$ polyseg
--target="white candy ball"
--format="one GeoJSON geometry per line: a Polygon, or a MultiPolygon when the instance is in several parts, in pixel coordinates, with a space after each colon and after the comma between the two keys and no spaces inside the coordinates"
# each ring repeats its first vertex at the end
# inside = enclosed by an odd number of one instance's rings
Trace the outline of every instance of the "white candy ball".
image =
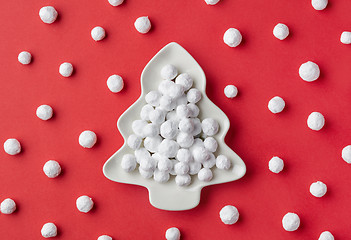
{"type": "Polygon", "coordinates": [[[216,162],[216,166],[218,169],[227,170],[231,167],[231,161],[224,155],[219,155],[218,157],[217,155],[216,162]]]}
{"type": "Polygon", "coordinates": [[[176,157],[177,160],[181,162],[188,163],[192,162],[193,158],[192,154],[189,149],[182,148],[178,150],[176,157]]]}
{"type": "Polygon", "coordinates": [[[172,161],[165,157],[161,158],[163,159],[159,159],[158,164],[157,166],[160,171],[166,172],[170,172],[172,170],[173,166],[173,165],[172,161]]]}
{"type": "Polygon", "coordinates": [[[159,125],[153,124],[155,123],[149,123],[151,124],[147,124],[144,128],[143,131],[144,133],[142,134],[146,137],[156,137],[160,132],[160,130],[159,125]]]}
{"type": "Polygon", "coordinates": [[[189,74],[187,73],[184,73],[180,74],[180,75],[176,77],[175,82],[175,83],[183,86],[184,91],[185,91],[189,90],[192,86],[193,84],[193,80],[189,74]]]}
{"type": "Polygon", "coordinates": [[[300,225],[300,219],[298,215],[294,213],[289,212],[283,217],[282,222],[283,228],[287,231],[294,231],[298,229],[300,225]]]}
{"type": "Polygon", "coordinates": [[[137,18],[134,24],[136,30],[140,33],[144,34],[148,32],[151,28],[151,23],[148,17],[149,16],[145,16],[137,18]]]}
{"type": "Polygon", "coordinates": [[[182,105],[178,105],[176,109],[176,111],[178,118],[182,119],[183,118],[187,118],[191,116],[192,114],[191,109],[187,106],[189,105],[183,104],[182,105]]]}
{"type": "Polygon", "coordinates": [[[166,240],[179,240],[180,238],[180,234],[181,236],[179,229],[175,227],[174,227],[167,229],[167,230],[165,234],[166,240]]]}
{"type": "Polygon", "coordinates": [[[178,117],[175,110],[171,111],[166,114],[166,120],[172,120],[178,124],[179,124],[180,119],[178,117]]]}
{"type": "Polygon", "coordinates": [[[58,162],[53,160],[50,160],[46,162],[43,167],[43,170],[46,176],[50,178],[56,178],[61,172],[61,167],[58,162]]]}
{"type": "Polygon", "coordinates": [[[114,93],[118,93],[119,92],[123,89],[124,85],[124,82],[122,77],[118,75],[111,75],[107,80],[107,85],[110,91],[114,93]]]}
{"type": "Polygon", "coordinates": [[[161,70],[161,75],[162,79],[167,80],[171,80],[175,78],[178,74],[178,70],[177,69],[174,65],[170,64],[168,64],[164,66],[161,70]]]}
{"type": "Polygon", "coordinates": [[[124,171],[129,172],[131,172],[135,170],[137,164],[136,159],[136,157],[134,155],[130,154],[125,154],[122,159],[121,163],[121,167],[124,171]]]}
{"type": "Polygon", "coordinates": [[[301,78],[305,81],[310,82],[314,81],[318,79],[320,75],[320,71],[319,67],[316,63],[309,61],[307,62],[302,64],[299,69],[299,74],[301,78]]]}
{"type": "Polygon", "coordinates": [[[194,104],[201,100],[201,93],[198,89],[192,88],[188,91],[187,95],[187,99],[189,101],[187,102],[194,103],[194,104]]]}
{"type": "Polygon", "coordinates": [[[275,113],[280,113],[285,107],[285,102],[281,97],[277,96],[275,97],[274,97],[270,100],[268,104],[268,108],[272,113],[277,114],[275,113]]]}
{"type": "Polygon", "coordinates": [[[204,168],[208,168],[209,169],[216,165],[216,158],[213,153],[209,153],[209,158],[204,162],[202,164],[204,168]]]}
{"type": "MultiPolygon", "coordinates": [[[[183,104],[187,104],[188,103],[186,93],[185,95],[183,91],[183,95],[177,98],[176,101],[176,105],[178,106],[183,104]]],[[[184,86],[183,89],[184,91],[184,86]]]]}
{"type": "Polygon", "coordinates": [[[4,150],[7,154],[11,155],[15,155],[21,152],[21,147],[20,143],[17,139],[11,138],[13,139],[7,139],[4,143],[4,150]]]}
{"type": "Polygon", "coordinates": [[[224,93],[227,98],[233,98],[237,96],[238,92],[237,86],[236,88],[234,85],[227,85],[224,89],[224,93]]]}
{"type": "Polygon", "coordinates": [[[144,133],[144,129],[147,125],[149,123],[144,120],[134,120],[132,124],[132,129],[134,133],[135,134],[140,137],[143,138],[145,137],[144,133]]]}
{"type": "MultiPolygon", "coordinates": [[[[124,1],[125,0],[108,0],[109,3],[113,6],[117,6],[121,5],[124,1]]],[[[98,240],[100,240],[99,238],[98,240]]]]}
{"type": "Polygon", "coordinates": [[[218,145],[217,141],[212,137],[209,137],[205,138],[204,142],[204,146],[208,151],[212,152],[216,152],[218,145]]]}
{"type": "Polygon", "coordinates": [[[190,117],[194,118],[198,117],[200,111],[198,107],[193,103],[189,103],[188,105],[187,103],[188,108],[190,111],[190,117]]]}
{"type": "Polygon", "coordinates": [[[160,109],[161,109],[165,111],[173,111],[171,110],[175,109],[176,105],[176,101],[173,100],[170,96],[166,95],[165,95],[160,98],[160,107],[159,105],[160,109]]]}
{"type": "Polygon", "coordinates": [[[76,206],[79,211],[85,213],[89,212],[92,208],[93,208],[94,204],[93,200],[89,197],[85,195],[78,197],[76,201],[76,206]]]}
{"type": "Polygon", "coordinates": [[[323,115],[321,113],[317,112],[313,112],[308,116],[307,123],[308,127],[313,130],[318,131],[322,129],[325,124],[325,119],[323,115]]]}
{"type": "Polygon", "coordinates": [[[274,158],[273,156],[269,162],[269,170],[274,173],[278,173],[282,171],[284,167],[284,161],[280,158],[275,156],[274,158]]]}
{"type": "Polygon", "coordinates": [[[70,77],[72,75],[73,71],[73,65],[71,63],[65,62],[61,64],[59,68],[59,73],[64,77],[70,77]]]}
{"type": "Polygon", "coordinates": [[[283,40],[288,37],[289,33],[289,29],[285,24],[279,23],[274,27],[273,32],[273,34],[277,39],[282,40],[283,40]]]}
{"type": "Polygon", "coordinates": [[[211,136],[215,135],[218,131],[219,129],[219,125],[217,121],[215,119],[211,118],[207,118],[202,121],[202,130],[207,136],[211,136]]]}
{"type": "Polygon", "coordinates": [[[190,175],[194,175],[198,174],[198,173],[201,169],[202,166],[201,163],[193,161],[194,162],[190,162],[189,165],[189,173],[190,175]]]}
{"type": "Polygon", "coordinates": [[[171,120],[168,120],[161,124],[160,129],[160,134],[163,138],[168,139],[174,139],[176,136],[178,132],[178,125],[175,121],[171,120]]]}
{"type": "Polygon", "coordinates": [[[174,165],[174,170],[175,174],[179,175],[183,175],[188,173],[189,171],[189,165],[187,163],[183,162],[179,162],[174,165]]]}
{"type": "Polygon", "coordinates": [[[183,96],[184,94],[184,87],[182,85],[178,84],[174,83],[176,84],[172,84],[170,89],[169,90],[168,94],[171,98],[175,100],[175,104],[177,103],[177,99],[183,96]]]}
{"type": "Polygon", "coordinates": [[[3,200],[0,205],[0,209],[1,213],[6,214],[12,214],[16,209],[16,204],[13,199],[8,198],[4,200],[3,200]]]}
{"type": "Polygon", "coordinates": [[[328,231],[323,231],[325,232],[322,232],[318,240],[334,240],[334,236],[328,231]]]}
{"type": "Polygon", "coordinates": [[[233,28],[229,28],[224,34],[223,39],[224,43],[228,45],[230,47],[236,47],[241,43],[242,39],[242,36],[238,29],[233,28]]]}
{"type": "Polygon", "coordinates": [[[146,137],[144,140],[144,146],[149,152],[153,153],[157,152],[158,148],[158,147],[161,143],[162,142],[162,138],[160,136],[156,136],[154,137],[146,137]]]}
{"type": "Polygon", "coordinates": [[[327,191],[327,187],[323,182],[319,181],[315,182],[310,185],[310,193],[314,196],[319,198],[324,196],[325,195],[327,191]]]}
{"type": "Polygon", "coordinates": [[[224,207],[220,210],[220,215],[221,221],[225,224],[230,225],[234,224],[238,221],[239,217],[239,213],[237,208],[231,205],[228,205],[224,207]]]}
{"type": "Polygon", "coordinates": [[[341,34],[340,41],[344,44],[351,44],[351,32],[345,31],[341,34]]]}
{"type": "Polygon", "coordinates": [[[142,139],[138,136],[134,134],[132,134],[128,137],[127,141],[127,145],[132,149],[135,150],[139,148],[142,142],[142,139]]]}
{"type": "Polygon", "coordinates": [[[192,152],[194,160],[197,162],[203,163],[209,159],[210,159],[210,153],[206,148],[202,146],[197,146],[199,147],[195,147],[192,152]]]}
{"type": "Polygon", "coordinates": [[[55,8],[51,6],[45,6],[40,9],[39,14],[40,17],[43,22],[49,24],[54,23],[57,18],[58,14],[55,8]]]}
{"type": "Polygon", "coordinates": [[[211,170],[207,168],[202,168],[198,173],[198,179],[201,181],[208,182],[212,180],[213,176],[213,174],[211,170]]]}
{"type": "Polygon", "coordinates": [[[57,228],[55,224],[53,223],[45,223],[42,228],[41,231],[41,235],[45,238],[49,238],[58,236],[57,235],[57,228]]]}
{"type": "Polygon", "coordinates": [[[183,132],[179,132],[176,138],[176,140],[180,147],[184,148],[188,148],[191,147],[194,141],[194,139],[193,135],[192,135],[188,133],[183,132]]]}
{"type": "Polygon", "coordinates": [[[149,115],[154,109],[154,107],[148,104],[147,104],[143,106],[140,113],[140,116],[142,120],[148,121],[150,120],[149,115]]]}
{"type": "Polygon", "coordinates": [[[162,95],[160,92],[156,91],[150,91],[150,92],[146,94],[145,99],[146,102],[152,106],[156,107],[159,106],[160,102],[160,99],[162,95]]]}
{"type": "Polygon", "coordinates": [[[52,118],[53,114],[53,109],[48,105],[42,105],[37,108],[36,113],[37,117],[42,120],[48,120],[52,118]]]}
{"type": "Polygon", "coordinates": [[[163,94],[164,95],[169,95],[169,91],[175,83],[172,81],[168,80],[165,80],[161,81],[161,82],[158,87],[159,92],[163,94]]]}
{"type": "Polygon", "coordinates": [[[147,157],[149,158],[145,158],[141,159],[140,164],[140,168],[145,171],[154,171],[156,169],[157,165],[157,163],[155,159],[151,157],[147,157]]]}
{"type": "Polygon", "coordinates": [[[149,117],[150,121],[153,123],[158,124],[162,124],[165,120],[165,115],[166,115],[164,111],[160,109],[156,108],[156,109],[150,112],[149,117]]]}
{"type": "Polygon", "coordinates": [[[178,175],[175,177],[175,181],[178,186],[186,186],[190,185],[191,181],[191,179],[190,175],[186,174],[184,175],[178,175]]]}
{"type": "Polygon", "coordinates": [[[142,159],[151,157],[150,151],[149,153],[146,149],[147,148],[140,148],[134,151],[134,152],[136,159],[137,163],[141,163],[140,162],[142,159]]]}
{"type": "Polygon", "coordinates": [[[148,179],[152,177],[154,173],[154,171],[152,170],[147,171],[143,170],[140,166],[139,168],[139,172],[142,177],[146,179],[148,179]]]}
{"type": "Polygon", "coordinates": [[[18,61],[22,64],[26,65],[30,63],[31,61],[32,56],[31,55],[30,53],[26,51],[21,51],[23,52],[19,53],[18,57],[18,61]]]}
{"type": "Polygon", "coordinates": [[[82,132],[79,137],[79,144],[84,148],[92,148],[95,144],[97,142],[97,138],[96,134],[92,131],[88,130],[86,130],[82,132]]]}
{"type": "Polygon", "coordinates": [[[347,145],[349,146],[344,147],[342,151],[342,157],[345,162],[349,164],[351,164],[351,145],[347,145]]]}
{"type": "Polygon", "coordinates": [[[168,181],[170,178],[170,174],[167,172],[161,171],[157,169],[156,169],[153,176],[155,181],[160,183],[164,183],[168,181]]]}
{"type": "Polygon", "coordinates": [[[158,148],[158,152],[166,157],[170,158],[174,158],[176,155],[179,149],[179,147],[178,143],[173,140],[165,139],[161,142],[161,143],[158,148]]]}
{"type": "Polygon", "coordinates": [[[202,131],[202,125],[199,119],[197,118],[193,118],[194,129],[192,133],[193,136],[195,136],[199,135],[202,131]]]}
{"type": "Polygon", "coordinates": [[[183,118],[179,123],[179,127],[178,125],[180,131],[185,133],[189,133],[189,134],[193,132],[194,128],[194,124],[192,120],[192,119],[187,118],[183,118]]]}
{"type": "MultiPolygon", "coordinates": [[[[102,235],[100,236],[99,236],[97,240],[112,240],[112,237],[111,237],[107,235],[102,235]]],[[[112,0],[108,0],[110,1],[112,0]]]]}
{"type": "Polygon", "coordinates": [[[91,36],[94,41],[100,41],[105,38],[106,32],[105,34],[105,30],[102,28],[103,27],[98,26],[94,27],[91,31],[91,36]]]}
{"type": "Polygon", "coordinates": [[[317,10],[321,10],[325,9],[328,3],[328,0],[312,0],[311,2],[314,9],[317,10]]]}
{"type": "Polygon", "coordinates": [[[206,4],[209,5],[213,5],[217,4],[220,0],[205,0],[206,4]]]}

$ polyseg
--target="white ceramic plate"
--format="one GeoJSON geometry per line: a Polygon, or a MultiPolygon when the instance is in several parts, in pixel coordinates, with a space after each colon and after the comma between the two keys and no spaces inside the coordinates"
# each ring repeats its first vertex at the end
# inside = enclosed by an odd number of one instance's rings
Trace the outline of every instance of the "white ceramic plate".
{"type": "Polygon", "coordinates": [[[243,177],[246,171],[246,166],[239,156],[225,144],[224,139],[230,125],[229,119],[214,103],[210,101],[205,92],[206,84],[206,78],[204,73],[200,66],[188,52],[177,43],[173,42],[167,45],[158,52],[150,61],[143,70],[141,77],[141,86],[142,92],[140,98],[122,114],[117,123],[117,126],[124,139],[124,145],[114,154],[108,159],[103,168],[103,172],[106,177],[113,181],[144,186],[148,189],[150,202],[154,207],[165,210],[172,210],[177,211],[190,209],[195,207],[199,204],[201,189],[206,186],[216,184],[233,181],[243,177]],[[133,121],[140,118],[140,113],[141,109],[146,103],[144,97],[149,91],[158,89],[158,85],[162,80],[160,76],[160,69],[167,64],[174,64],[180,73],[186,72],[191,75],[194,81],[194,86],[202,92],[202,99],[197,104],[200,109],[199,120],[209,117],[216,119],[219,122],[220,128],[219,132],[214,136],[217,140],[219,145],[215,155],[225,154],[231,161],[233,167],[229,170],[221,170],[214,167],[213,172],[214,178],[209,182],[202,182],[197,179],[197,175],[192,176],[192,183],[186,187],[176,186],[173,175],[167,183],[158,183],[152,179],[144,179],[139,173],[137,169],[131,173],[127,173],[121,168],[120,163],[124,154],[133,153],[133,150],[127,146],[126,141],[129,135],[133,134],[131,127],[133,121]]]}

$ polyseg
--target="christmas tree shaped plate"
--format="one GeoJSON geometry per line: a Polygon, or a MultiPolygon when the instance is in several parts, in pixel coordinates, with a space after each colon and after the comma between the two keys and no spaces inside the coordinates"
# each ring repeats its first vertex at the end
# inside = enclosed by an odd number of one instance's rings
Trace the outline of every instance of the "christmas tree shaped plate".
{"type": "Polygon", "coordinates": [[[182,47],[178,43],[172,42],[167,45],[158,52],[150,61],[143,70],[141,77],[141,97],[121,115],[117,122],[117,126],[124,139],[124,145],[108,159],[103,168],[103,172],[106,177],[112,181],[143,186],[148,189],[150,203],[155,207],[160,209],[177,211],[190,209],[195,207],[199,204],[201,189],[205,186],[233,181],[243,177],[246,171],[246,166],[239,156],[230,148],[225,144],[224,139],[229,128],[230,124],[229,120],[222,110],[215,105],[206,95],[206,78],[202,69],[192,56],[182,47]],[[193,86],[202,92],[202,98],[197,104],[200,110],[199,119],[212,118],[216,120],[219,124],[219,132],[213,136],[218,141],[218,148],[214,154],[217,156],[222,154],[228,157],[231,162],[231,168],[228,170],[223,170],[213,167],[213,177],[211,181],[207,182],[200,181],[196,175],[191,176],[191,184],[187,186],[180,186],[176,185],[173,175],[167,183],[157,183],[152,177],[148,179],[142,177],[137,169],[131,172],[124,171],[121,167],[122,158],[126,153],[134,154],[134,150],[128,147],[127,142],[128,136],[133,134],[132,127],[132,122],[140,118],[140,112],[142,107],[146,104],[145,95],[152,90],[157,90],[159,85],[162,80],[160,76],[161,68],[170,63],[175,66],[180,73],[188,73],[193,79],[193,86]]]}

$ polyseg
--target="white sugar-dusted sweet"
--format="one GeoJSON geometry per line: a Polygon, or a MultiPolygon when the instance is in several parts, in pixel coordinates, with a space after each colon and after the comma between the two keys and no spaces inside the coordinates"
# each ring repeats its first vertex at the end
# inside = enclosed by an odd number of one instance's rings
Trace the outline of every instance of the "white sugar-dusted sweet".
{"type": "Polygon", "coordinates": [[[176,136],[178,132],[178,125],[175,121],[171,120],[168,120],[161,124],[160,129],[160,134],[163,138],[168,139],[174,139],[176,136]]]}
{"type": "Polygon", "coordinates": [[[183,104],[182,105],[178,105],[176,108],[176,111],[178,118],[182,119],[183,118],[187,118],[191,116],[192,114],[191,109],[187,106],[189,105],[183,104]]]}
{"type": "Polygon", "coordinates": [[[179,240],[181,235],[179,229],[175,227],[174,227],[167,229],[167,230],[165,234],[165,236],[166,240],[179,240]]]}
{"type": "Polygon", "coordinates": [[[183,148],[179,149],[177,153],[176,158],[178,161],[183,162],[188,164],[189,163],[193,160],[193,158],[192,154],[189,149],[188,149],[183,148]]]}
{"type": "Polygon", "coordinates": [[[147,171],[143,170],[140,166],[139,169],[138,168],[140,174],[143,178],[148,179],[152,177],[154,173],[154,171],[152,170],[147,171]]]}
{"type": "MultiPolygon", "coordinates": [[[[188,103],[186,94],[183,94],[183,95],[179,97],[176,99],[175,98],[176,104],[177,106],[181,105],[186,104],[188,103]]],[[[183,89],[184,91],[184,88],[183,89]]]]}
{"type": "Polygon", "coordinates": [[[162,142],[162,138],[158,135],[157,136],[151,137],[146,137],[144,140],[144,146],[149,152],[154,153],[158,151],[158,147],[161,143],[162,142]]]}
{"type": "Polygon", "coordinates": [[[187,99],[189,103],[196,103],[201,100],[201,91],[199,91],[199,90],[195,88],[191,88],[187,93],[187,99]]]}
{"type": "Polygon", "coordinates": [[[274,27],[273,32],[273,34],[277,39],[282,40],[283,40],[288,37],[289,33],[289,29],[285,24],[279,23],[274,27]]]}
{"type": "Polygon", "coordinates": [[[170,172],[172,170],[173,166],[173,165],[172,161],[167,158],[168,157],[164,157],[160,159],[159,158],[158,164],[157,166],[160,171],[166,172],[170,172]]]}
{"type": "Polygon", "coordinates": [[[167,172],[158,170],[157,168],[154,173],[153,177],[155,181],[160,183],[164,183],[168,181],[170,177],[170,174],[167,172]]]}
{"type": "Polygon", "coordinates": [[[122,159],[121,163],[121,167],[124,171],[129,172],[131,172],[135,170],[137,164],[136,159],[136,157],[134,155],[130,154],[125,154],[122,159]]]}
{"type": "Polygon", "coordinates": [[[202,164],[204,168],[208,168],[209,169],[215,166],[216,164],[216,158],[213,153],[209,153],[209,157],[206,161],[205,160],[202,164]]]}
{"type": "MultiPolygon", "coordinates": [[[[112,240],[112,237],[111,237],[107,235],[102,235],[100,236],[99,236],[97,240],[112,240]]],[[[113,0],[108,0],[111,1],[113,0]]],[[[123,0],[122,1],[123,3],[123,0]]]]}
{"type": "Polygon", "coordinates": [[[127,140],[127,144],[131,149],[135,150],[139,148],[142,142],[142,141],[141,137],[138,136],[134,134],[133,134],[129,135],[129,136],[127,140]]]}
{"type": "Polygon", "coordinates": [[[61,171],[61,167],[59,163],[58,162],[53,160],[50,160],[46,162],[43,167],[43,170],[46,176],[50,178],[55,178],[60,175],[61,171]]]}
{"type": "Polygon", "coordinates": [[[349,145],[345,147],[342,150],[342,158],[346,163],[351,164],[351,145],[349,145]]]}
{"type": "Polygon", "coordinates": [[[174,99],[167,95],[165,95],[160,98],[160,104],[159,108],[165,111],[173,111],[171,110],[175,109],[176,105],[176,101],[174,101],[174,99]]]}
{"type": "Polygon", "coordinates": [[[88,130],[86,130],[82,132],[79,137],[79,144],[84,148],[92,148],[95,144],[97,142],[97,138],[96,134],[92,131],[88,130]]]}
{"type": "Polygon", "coordinates": [[[201,170],[202,166],[201,163],[193,161],[194,162],[190,162],[189,165],[189,174],[192,175],[199,174],[197,173],[201,170]]]}
{"type": "Polygon", "coordinates": [[[31,61],[32,56],[31,55],[30,53],[26,51],[21,51],[23,52],[20,52],[18,56],[18,60],[21,64],[26,65],[30,63],[31,61]]]}
{"type": "Polygon", "coordinates": [[[175,110],[171,111],[166,114],[166,120],[172,120],[178,123],[178,125],[180,120],[179,117],[177,115],[175,110]]]}
{"type": "Polygon", "coordinates": [[[227,85],[224,89],[224,93],[227,98],[233,98],[237,96],[238,92],[238,90],[236,86],[232,85],[227,85]]]}
{"type": "Polygon", "coordinates": [[[93,207],[94,206],[94,202],[93,201],[89,196],[84,195],[79,197],[78,197],[76,201],[76,206],[79,211],[85,213],[89,212],[93,207]]]}
{"type": "Polygon", "coordinates": [[[208,182],[212,180],[213,176],[213,174],[211,170],[207,168],[202,168],[198,173],[198,179],[201,181],[208,182]]]}
{"type": "Polygon", "coordinates": [[[42,7],[39,12],[39,16],[44,23],[51,24],[57,19],[58,14],[55,8],[51,6],[44,6],[46,7],[42,7]]]}
{"type": "Polygon", "coordinates": [[[207,136],[211,136],[215,135],[218,131],[219,129],[219,125],[217,121],[215,119],[211,118],[207,118],[202,121],[202,130],[207,136]]]}
{"type": "Polygon", "coordinates": [[[59,73],[64,77],[70,77],[72,75],[73,71],[73,65],[71,63],[65,62],[61,64],[59,68],[59,73]]]}
{"type": "Polygon", "coordinates": [[[166,157],[170,158],[174,158],[176,155],[179,149],[179,145],[176,141],[168,139],[164,139],[161,143],[158,148],[158,152],[166,157]]]}
{"type": "Polygon", "coordinates": [[[143,135],[146,137],[155,137],[160,133],[160,129],[159,125],[152,123],[150,123],[146,125],[143,129],[143,135]]]}
{"type": "Polygon", "coordinates": [[[183,162],[179,162],[174,165],[174,170],[177,175],[183,175],[188,173],[190,169],[189,170],[189,165],[187,163],[183,162]]]}
{"type": "Polygon", "coordinates": [[[145,149],[147,148],[140,148],[136,150],[135,149],[134,154],[136,158],[137,163],[141,163],[140,162],[142,159],[151,157],[151,156],[150,152],[145,149]]]}
{"type": "Polygon", "coordinates": [[[98,26],[94,27],[91,31],[91,36],[94,41],[100,41],[104,39],[106,34],[105,31],[102,27],[98,26]]]}
{"type": "Polygon", "coordinates": [[[275,156],[271,158],[268,165],[269,165],[269,170],[274,173],[278,173],[282,171],[284,167],[284,161],[280,158],[275,156]]]}
{"type": "Polygon", "coordinates": [[[175,181],[178,186],[186,186],[190,185],[191,181],[191,178],[189,174],[184,174],[186,175],[178,175],[175,177],[175,181]]]}
{"type": "Polygon", "coordinates": [[[235,224],[238,221],[239,217],[239,213],[237,208],[231,205],[227,205],[221,209],[219,215],[220,213],[220,218],[223,223],[229,225],[235,224]]]}
{"type": "Polygon", "coordinates": [[[242,36],[238,29],[233,28],[229,28],[224,34],[223,39],[224,43],[228,45],[230,47],[236,47],[241,43],[242,39],[242,36]]]}
{"type": "Polygon", "coordinates": [[[175,78],[178,74],[178,70],[177,69],[174,65],[170,64],[168,64],[163,67],[162,67],[161,71],[161,75],[162,79],[167,80],[171,80],[175,78]]]}
{"type": "Polygon", "coordinates": [[[220,0],[205,0],[206,4],[209,5],[213,5],[217,4],[220,0]]]}
{"type": "Polygon", "coordinates": [[[1,213],[6,214],[12,214],[16,209],[16,204],[13,199],[8,198],[4,200],[3,200],[0,205],[0,209],[1,213]]]}
{"type": "Polygon", "coordinates": [[[314,196],[319,198],[324,196],[326,194],[327,190],[327,185],[320,181],[319,181],[312,183],[310,186],[310,193],[314,196]]]}
{"type": "Polygon", "coordinates": [[[183,132],[179,132],[176,138],[176,140],[180,147],[184,148],[188,148],[191,147],[194,141],[194,138],[192,134],[187,133],[183,132]]]}
{"type": "Polygon", "coordinates": [[[215,152],[217,150],[218,144],[216,140],[212,137],[208,137],[206,138],[205,138],[204,142],[204,146],[207,150],[211,152],[215,152]]]}
{"type": "Polygon", "coordinates": [[[190,149],[189,150],[193,153],[196,148],[199,147],[204,147],[204,144],[201,138],[194,138],[194,141],[192,146],[188,148],[190,149]]]}
{"type": "Polygon", "coordinates": [[[189,133],[189,134],[193,132],[194,128],[194,123],[192,119],[187,118],[183,118],[179,123],[179,127],[178,125],[180,131],[185,133],[189,133]]]}
{"type": "Polygon", "coordinates": [[[270,100],[268,104],[268,108],[272,113],[277,114],[275,113],[280,113],[285,107],[285,102],[281,97],[277,96],[274,97],[270,100]]]}
{"type": "Polygon", "coordinates": [[[164,80],[162,81],[161,81],[158,87],[158,91],[164,95],[168,95],[169,93],[169,91],[175,83],[172,81],[168,80],[164,80]]]}
{"type": "Polygon", "coordinates": [[[317,10],[322,10],[326,8],[328,3],[328,0],[312,0],[311,3],[314,9],[317,10]]]}
{"type": "Polygon", "coordinates": [[[134,120],[132,124],[132,129],[134,133],[135,134],[140,137],[142,138],[146,137],[144,135],[144,131],[145,125],[146,127],[148,123],[144,120],[134,120]]]}
{"type": "Polygon", "coordinates": [[[156,107],[159,106],[160,102],[160,99],[162,95],[159,91],[150,91],[150,92],[146,94],[145,99],[146,102],[152,106],[156,107]]]}
{"type": "Polygon", "coordinates": [[[57,228],[55,224],[50,222],[49,223],[45,223],[42,228],[41,231],[41,235],[45,238],[49,238],[56,237],[57,235],[57,228]]]}
{"type": "Polygon", "coordinates": [[[194,130],[192,131],[192,135],[195,136],[199,135],[202,131],[202,125],[200,119],[196,118],[194,118],[192,119],[194,126],[194,130]]]}
{"type": "Polygon", "coordinates": [[[322,129],[325,124],[325,119],[323,115],[321,113],[317,112],[313,112],[308,116],[307,123],[308,127],[313,130],[318,131],[322,129]]]}
{"type": "Polygon", "coordinates": [[[351,32],[347,31],[344,31],[341,35],[340,39],[341,43],[346,44],[351,44],[351,32]]]}
{"type": "Polygon", "coordinates": [[[150,31],[151,27],[151,23],[148,17],[149,16],[143,16],[138,18],[137,18],[135,22],[134,21],[134,26],[136,30],[140,33],[145,34],[150,31]]]}
{"type": "Polygon", "coordinates": [[[307,62],[302,64],[299,69],[299,74],[301,78],[305,81],[310,82],[314,81],[318,79],[320,75],[320,71],[319,67],[316,63],[309,61],[307,62]]]}
{"type": "Polygon", "coordinates": [[[145,158],[141,159],[140,164],[140,168],[144,170],[145,171],[154,171],[156,169],[157,165],[157,163],[154,158],[150,157],[145,158]]]}
{"type": "MultiPolygon", "coordinates": [[[[177,99],[182,96],[183,96],[184,92],[184,87],[182,85],[178,84],[174,83],[176,84],[172,84],[168,94],[172,99],[177,99]]],[[[176,100],[175,103],[176,105],[176,100]]]]}
{"type": "Polygon", "coordinates": [[[192,152],[194,160],[198,162],[203,163],[209,159],[210,157],[210,153],[206,148],[202,146],[197,146],[199,147],[195,147],[192,152]]]}
{"type": "Polygon", "coordinates": [[[12,139],[7,139],[4,143],[4,150],[7,154],[11,155],[15,155],[21,152],[21,147],[20,143],[17,139],[11,138],[12,139]]]}
{"type": "Polygon", "coordinates": [[[193,103],[189,103],[188,105],[187,103],[188,108],[190,111],[190,117],[194,118],[198,117],[200,111],[198,107],[193,103]]]}
{"type": "Polygon", "coordinates": [[[143,106],[140,113],[140,116],[142,120],[148,121],[150,120],[149,115],[154,109],[154,107],[148,104],[147,104],[143,106]]]}
{"type": "Polygon", "coordinates": [[[48,120],[52,118],[53,114],[53,108],[52,110],[51,106],[47,105],[42,105],[37,108],[36,113],[37,117],[42,120],[48,120]]]}
{"type": "MultiPolygon", "coordinates": [[[[107,1],[111,4],[110,5],[114,6],[118,6],[122,4],[124,1],[125,0],[109,0],[107,1]]],[[[99,239],[97,240],[101,240],[103,239],[99,239]]]]}
{"type": "Polygon", "coordinates": [[[227,170],[231,167],[231,161],[224,155],[219,155],[218,157],[217,155],[216,162],[216,166],[218,169],[227,170]]]}
{"type": "Polygon", "coordinates": [[[118,93],[119,92],[123,89],[124,86],[124,82],[122,77],[118,75],[114,74],[115,75],[111,75],[107,80],[107,85],[110,91],[114,93],[118,93]]]}
{"type": "Polygon", "coordinates": [[[332,232],[326,231],[325,231],[321,233],[319,239],[317,240],[334,240],[334,236],[330,233],[332,232]]]}
{"type": "Polygon", "coordinates": [[[184,90],[185,91],[189,90],[192,86],[193,84],[193,80],[189,74],[187,73],[183,73],[179,75],[178,75],[175,80],[175,83],[178,84],[182,85],[184,90]]]}
{"type": "Polygon", "coordinates": [[[284,229],[287,231],[294,231],[298,229],[300,225],[300,219],[298,215],[296,213],[288,212],[289,213],[285,214],[282,220],[282,224],[284,229]]]}
{"type": "Polygon", "coordinates": [[[178,161],[174,159],[169,161],[173,162],[172,163],[172,168],[169,172],[170,174],[176,176],[176,174],[174,170],[175,163],[176,164],[180,161],[178,161]]]}

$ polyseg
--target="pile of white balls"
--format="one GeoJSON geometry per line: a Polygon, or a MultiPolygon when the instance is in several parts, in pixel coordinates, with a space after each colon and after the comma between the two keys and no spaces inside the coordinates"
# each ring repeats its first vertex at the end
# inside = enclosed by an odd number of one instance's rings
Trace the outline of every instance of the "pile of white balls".
{"type": "Polygon", "coordinates": [[[214,118],[206,118],[201,121],[198,117],[200,111],[196,104],[201,100],[202,95],[200,91],[193,87],[193,80],[189,74],[185,73],[178,74],[178,71],[175,66],[168,64],[161,69],[161,74],[162,80],[158,87],[158,90],[151,91],[145,95],[146,105],[143,106],[140,113],[141,120],[135,120],[132,124],[132,129],[134,133],[129,136],[127,140],[127,144],[134,152],[134,154],[127,154],[122,157],[121,166],[126,172],[131,172],[135,170],[139,164],[138,169],[143,178],[149,178],[153,177],[156,182],[163,183],[168,181],[171,175],[175,175],[175,181],[178,186],[188,186],[191,182],[191,175],[196,175],[200,181],[209,182],[213,177],[213,173],[211,169],[215,166],[220,169],[227,170],[231,168],[231,162],[226,156],[222,155],[215,157],[214,153],[217,151],[218,144],[214,136],[219,132],[219,124],[214,118]]]}

